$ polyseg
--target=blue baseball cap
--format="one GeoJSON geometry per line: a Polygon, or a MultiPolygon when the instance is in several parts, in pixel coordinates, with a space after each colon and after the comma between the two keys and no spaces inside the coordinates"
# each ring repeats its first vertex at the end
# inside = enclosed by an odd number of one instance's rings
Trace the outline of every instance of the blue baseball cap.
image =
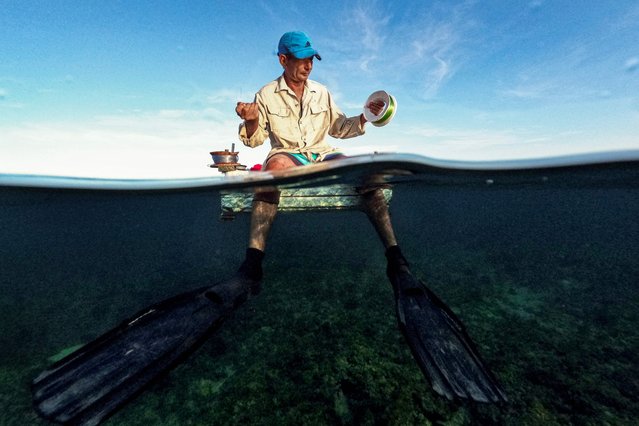
{"type": "Polygon", "coordinates": [[[304,32],[298,31],[292,31],[284,34],[280,39],[278,47],[278,54],[290,54],[299,59],[303,59],[315,56],[318,60],[322,60],[319,54],[312,46],[312,43],[309,37],[304,32]]]}

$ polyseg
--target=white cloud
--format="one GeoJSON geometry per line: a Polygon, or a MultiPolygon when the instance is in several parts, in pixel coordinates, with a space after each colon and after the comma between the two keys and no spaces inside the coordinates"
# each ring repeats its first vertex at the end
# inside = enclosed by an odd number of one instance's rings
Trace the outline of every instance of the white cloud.
{"type": "Polygon", "coordinates": [[[376,60],[377,58],[378,57],[373,55],[367,58],[363,58],[360,60],[360,64],[359,66],[362,71],[367,72],[372,71],[369,67],[369,63],[376,60]]]}
{"type": "Polygon", "coordinates": [[[428,98],[435,96],[441,85],[449,76],[451,73],[451,68],[450,64],[442,59],[435,55],[433,59],[437,62],[438,66],[430,72],[430,79],[425,82],[425,93],[428,98]]]}
{"type": "Polygon", "coordinates": [[[639,68],[639,57],[634,57],[627,59],[624,66],[624,69],[629,72],[633,72],[639,68]]]}
{"type": "Polygon", "coordinates": [[[626,134],[609,135],[610,141],[602,142],[602,136],[579,130],[566,130],[556,131],[527,129],[523,130],[466,129],[442,128],[423,126],[414,126],[406,129],[401,138],[393,138],[401,146],[411,146],[410,152],[434,158],[473,161],[485,161],[536,158],[615,150],[639,150],[638,140],[626,134]]]}
{"type": "Polygon", "coordinates": [[[233,106],[239,100],[244,98],[244,96],[248,96],[252,97],[254,95],[251,93],[243,93],[241,89],[239,90],[225,89],[221,89],[207,94],[206,93],[205,98],[208,103],[218,104],[219,103],[233,103],[233,106]]]}
{"type": "Polygon", "coordinates": [[[7,96],[7,92],[6,89],[0,88],[0,100],[4,100],[7,96]]]}
{"type": "Polygon", "coordinates": [[[489,146],[498,146],[516,143],[522,143],[523,139],[520,135],[516,135],[513,131],[499,131],[480,129],[472,129],[466,130],[439,128],[424,126],[426,127],[411,127],[405,132],[409,135],[414,135],[420,138],[428,138],[429,142],[443,143],[449,146],[464,148],[473,147],[480,148],[485,148],[489,146]]]}
{"type": "Polygon", "coordinates": [[[544,91],[534,87],[518,87],[511,89],[506,90],[499,92],[503,95],[507,97],[511,97],[521,99],[537,99],[541,98],[544,91]]]}
{"type": "Polygon", "coordinates": [[[342,55],[341,63],[346,70],[351,70],[358,73],[374,73],[386,66],[379,61],[388,58],[389,48],[387,41],[387,34],[389,34],[389,23],[391,16],[378,2],[372,1],[370,2],[360,2],[355,6],[348,4],[348,12],[343,14],[344,18],[340,25],[338,32],[340,36],[334,39],[330,39],[323,41],[329,51],[338,52],[342,55]]]}
{"type": "MultiPolygon", "coordinates": [[[[632,20],[627,17],[639,18],[639,6],[629,12],[619,14],[613,13],[603,14],[596,24],[585,22],[581,31],[566,31],[565,35],[550,43],[541,35],[537,46],[528,47],[528,55],[509,64],[499,57],[508,67],[494,76],[506,90],[499,91],[501,95],[523,99],[558,102],[582,102],[605,97],[614,97],[621,98],[635,95],[636,82],[629,80],[620,71],[633,72],[639,68],[639,59],[627,46],[633,46],[639,26],[637,19],[632,20]]],[[[515,41],[529,42],[535,37],[535,33],[521,32],[514,26],[512,31],[501,30],[501,34],[507,34],[509,43],[516,48],[515,41]],[[523,33],[528,38],[520,38],[523,33]]],[[[566,26],[572,25],[578,21],[566,20],[566,26]]],[[[542,7],[554,7],[551,1],[542,7]]],[[[574,19],[581,15],[577,13],[574,19]]]]}
{"type": "Polygon", "coordinates": [[[420,24],[421,28],[410,28],[411,45],[416,49],[409,52],[410,56],[405,57],[408,61],[412,55],[419,60],[424,59],[429,60],[434,59],[438,61],[443,57],[449,56],[453,54],[455,48],[459,45],[461,38],[460,29],[451,23],[443,21],[427,21],[420,24]]]}
{"type": "Polygon", "coordinates": [[[158,114],[160,118],[164,118],[171,119],[180,118],[185,116],[189,113],[188,112],[187,110],[179,110],[176,109],[172,110],[160,110],[158,114]]]}
{"type": "MultiPolygon", "coordinates": [[[[166,110],[153,113],[103,116],[83,123],[34,123],[26,125],[16,125],[0,128],[1,139],[0,146],[3,156],[0,173],[18,173],[96,177],[144,178],[208,176],[218,173],[207,166],[211,160],[208,152],[232,147],[231,143],[241,144],[237,138],[237,121],[232,116],[220,117],[215,121],[207,118],[207,111],[166,110]]],[[[268,150],[242,148],[239,160],[250,165],[262,162],[268,150]]]]}
{"type": "Polygon", "coordinates": [[[0,101],[4,101],[0,104],[0,108],[5,108],[9,109],[20,110],[25,108],[25,104],[20,102],[12,102],[8,101],[8,97],[4,99],[0,97],[0,101]]]}
{"type": "Polygon", "coordinates": [[[386,84],[415,84],[415,94],[428,99],[436,96],[443,84],[451,78],[462,63],[468,48],[466,41],[473,39],[466,34],[473,25],[465,4],[448,8],[442,17],[424,13],[424,9],[417,8],[408,20],[394,15],[394,9],[383,2],[370,1],[359,3],[354,10],[349,12],[340,27],[341,39],[357,41],[343,46],[336,43],[331,49],[342,52],[345,66],[339,70],[343,73],[345,69],[371,80],[384,80],[386,84]]]}
{"type": "Polygon", "coordinates": [[[360,36],[357,40],[365,50],[376,52],[380,51],[384,45],[386,37],[383,33],[387,26],[389,21],[389,16],[385,15],[382,11],[371,8],[364,8],[361,3],[353,12],[351,19],[353,27],[358,29],[360,36]]]}

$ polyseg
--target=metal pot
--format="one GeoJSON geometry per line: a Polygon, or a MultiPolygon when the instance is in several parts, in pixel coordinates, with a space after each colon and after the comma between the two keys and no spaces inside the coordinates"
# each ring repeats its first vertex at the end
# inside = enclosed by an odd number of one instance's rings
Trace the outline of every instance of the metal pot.
{"type": "Polygon", "coordinates": [[[226,150],[224,151],[215,151],[210,153],[212,157],[213,161],[216,165],[221,164],[237,164],[239,160],[238,152],[231,152],[226,150]]]}

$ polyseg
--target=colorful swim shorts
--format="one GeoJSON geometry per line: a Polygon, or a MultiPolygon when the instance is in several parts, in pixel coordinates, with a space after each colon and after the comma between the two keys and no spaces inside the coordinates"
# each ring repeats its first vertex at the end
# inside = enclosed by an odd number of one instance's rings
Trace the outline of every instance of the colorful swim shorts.
{"type": "MultiPolygon", "coordinates": [[[[300,166],[307,165],[313,163],[307,157],[307,156],[301,153],[282,153],[287,155],[294,161],[296,165],[300,166]]],[[[344,158],[345,156],[338,152],[333,152],[335,153],[327,154],[323,161],[328,161],[340,158],[344,158]]],[[[320,156],[314,153],[311,156],[314,162],[320,156]]]]}

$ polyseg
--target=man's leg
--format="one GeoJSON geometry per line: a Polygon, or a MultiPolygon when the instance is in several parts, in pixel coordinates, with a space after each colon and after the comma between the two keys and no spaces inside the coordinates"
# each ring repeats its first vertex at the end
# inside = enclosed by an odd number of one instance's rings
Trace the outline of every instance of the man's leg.
{"type": "MultiPolygon", "coordinates": [[[[273,222],[277,213],[280,191],[262,191],[256,193],[253,200],[252,209],[249,241],[245,259],[240,268],[239,272],[257,281],[261,280],[262,276],[262,261],[264,254],[267,238],[273,222]]],[[[290,157],[284,154],[276,154],[268,160],[264,170],[267,171],[278,170],[293,167],[297,165],[290,157]]]]}
{"type": "MultiPolygon", "coordinates": [[[[394,246],[398,246],[392,225],[389,212],[388,207],[379,183],[372,183],[376,180],[371,177],[370,181],[363,186],[357,189],[363,201],[361,205],[364,211],[373,225],[383,243],[385,249],[394,246]]],[[[328,154],[324,161],[328,161],[348,158],[349,157],[341,153],[328,154]]]]}
{"type": "MultiPolygon", "coordinates": [[[[208,298],[221,305],[231,308],[239,307],[250,295],[256,295],[260,289],[262,277],[262,263],[267,237],[274,219],[276,215],[279,201],[279,191],[273,190],[271,191],[257,191],[254,197],[253,204],[249,242],[244,260],[237,271],[232,277],[213,286],[206,294],[208,298]]],[[[265,170],[274,170],[288,168],[296,165],[292,159],[286,155],[275,155],[268,160],[265,170]]]]}
{"type": "Polygon", "coordinates": [[[396,246],[397,242],[393,228],[387,204],[381,188],[371,190],[367,191],[362,194],[362,204],[364,211],[373,225],[383,243],[385,250],[392,246],[396,246]]]}
{"type": "Polygon", "coordinates": [[[379,188],[362,193],[362,205],[364,210],[380,238],[384,246],[387,259],[387,274],[392,274],[401,269],[408,271],[409,263],[405,258],[397,242],[391,220],[389,210],[381,189],[379,188]]]}
{"type": "MultiPolygon", "coordinates": [[[[256,249],[264,252],[268,235],[277,212],[279,201],[279,191],[262,191],[255,194],[252,207],[251,223],[249,241],[248,247],[256,249]]],[[[282,154],[276,154],[268,160],[264,170],[267,171],[279,170],[297,166],[289,156],[282,154]]]]}
{"type": "MultiPolygon", "coordinates": [[[[390,215],[386,201],[379,183],[370,182],[366,185],[358,189],[362,200],[362,207],[374,227],[384,246],[389,263],[389,267],[395,267],[398,265],[406,265],[408,264],[402,254],[397,242],[391,220],[390,215]]],[[[327,155],[325,161],[347,158],[347,156],[340,153],[327,155]]],[[[373,177],[372,181],[376,180],[373,177]]]]}

